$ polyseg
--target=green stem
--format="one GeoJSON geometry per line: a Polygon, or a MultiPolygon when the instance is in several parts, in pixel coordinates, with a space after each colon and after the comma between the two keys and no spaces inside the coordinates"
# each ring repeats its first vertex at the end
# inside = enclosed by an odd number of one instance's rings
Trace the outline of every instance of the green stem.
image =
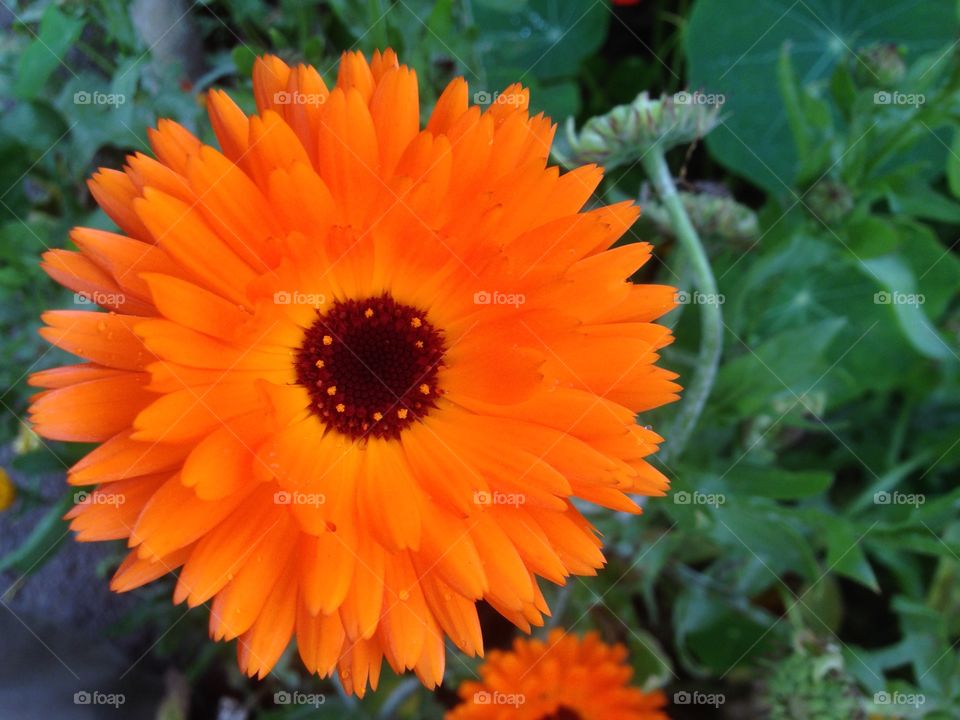
{"type": "Polygon", "coordinates": [[[558,590],[552,613],[543,630],[548,633],[552,629],[559,626],[561,617],[569,604],[573,590],[573,584],[572,580],[558,590]]]}
{"type": "Polygon", "coordinates": [[[694,276],[694,289],[704,296],[699,303],[701,322],[701,341],[697,367],[693,378],[685,391],[682,406],[667,437],[667,445],[661,459],[680,457],[710,394],[716,375],[722,350],[723,324],[715,277],[699,237],[689,218],[678,194],[663,149],[654,145],[643,157],[641,161],[650,180],[667,210],[673,223],[675,235],[687,257],[694,276]]]}
{"type": "Polygon", "coordinates": [[[396,685],[390,693],[378,712],[377,717],[387,719],[397,717],[397,712],[410,696],[417,692],[421,686],[420,682],[415,678],[407,678],[396,685]]]}

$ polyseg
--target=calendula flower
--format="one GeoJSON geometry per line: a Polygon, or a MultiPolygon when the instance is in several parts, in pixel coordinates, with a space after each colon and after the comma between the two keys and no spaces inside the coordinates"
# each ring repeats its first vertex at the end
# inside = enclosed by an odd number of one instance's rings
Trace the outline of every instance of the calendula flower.
{"type": "Polygon", "coordinates": [[[343,55],[335,88],[329,89],[315,69],[262,57],[253,69],[257,114],[247,117],[222,90],[209,93],[208,108],[221,151],[204,145],[177,123],[163,120],[149,135],[156,158],[133,154],[122,171],[102,169],[91,178],[91,192],[122,233],[77,227],[71,236],[80,251],[54,250],[44,256],[50,276],[107,311],[48,311],[43,336],[87,362],[36,374],[32,421],[41,436],[102,444],[69,471],[70,483],[98,487],[71,516],[79,540],[128,539],[130,553],[111,582],[115,591],[131,590],[179,568],[174,601],[209,606],[212,638],[238,641],[240,667],[263,678],[294,636],[306,668],[325,676],[337,670],[347,691],[376,687],[383,657],[398,673],[412,668],[429,687],[442,681],[445,635],[467,654],[483,652],[475,604],[482,599],[526,631],[548,611],[537,582],[593,573],[604,563],[597,534],[572,503],[574,497],[619,510],[639,511],[627,494],[663,495],[668,482],[646,460],[661,438],[635,423],[635,414],[676,398],[675,375],[653,365],[671,333],[651,322],[673,306],[673,288],[633,285],[624,280],[650,257],[649,245],[631,244],[608,250],[638,216],[630,202],[580,213],[602,175],[590,166],[561,175],[546,163],[554,126],[527,111],[528,92],[516,85],[504,93],[515,101],[471,108],[464,79],[449,83],[422,130],[416,76],[390,50],[367,61],[359,52],[343,55]]]}
{"type": "Polygon", "coordinates": [[[493,720],[497,718],[524,720],[669,720],[664,711],[666,697],[662,691],[644,692],[629,685],[634,670],[626,663],[627,653],[624,646],[603,644],[596,632],[586,633],[582,639],[555,628],[545,640],[517,638],[511,651],[491,651],[487,660],[480,668],[480,680],[462,682],[458,692],[463,702],[446,715],[447,720],[493,720]]]}

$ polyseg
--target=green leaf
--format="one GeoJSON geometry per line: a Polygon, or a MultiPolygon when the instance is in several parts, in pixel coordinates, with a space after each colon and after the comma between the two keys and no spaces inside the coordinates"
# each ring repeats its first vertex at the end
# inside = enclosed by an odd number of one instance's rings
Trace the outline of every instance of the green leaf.
{"type": "Polygon", "coordinates": [[[913,272],[903,259],[894,254],[865,260],[861,263],[865,270],[879,280],[885,289],[875,295],[875,302],[879,304],[890,305],[904,335],[915,349],[926,357],[944,361],[956,360],[957,357],[927,317],[922,308],[924,301],[923,295],[917,292],[913,272]]]}
{"type": "Polygon", "coordinates": [[[142,42],[132,22],[129,4],[126,0],[101,0],[98,4],[103,13],[103,23],[109,37],[113,39],[126,49],[135,51],[138,56],[143,48],[142,42]]]}
{"type": "Polygon", "coordinates": [[[741,464],[729,476],[731,490],[739,495],[754,496],[785,500],[797,499],[815,496],[829,488],[833,480],[832,473],[825,471],[792,471],[774,467],[759,467],[741,464]]]}
{"type": "Polygon", "coordinates": [[[808,157],[811,139],[809,135],[809,129],[802,111],[796,74],[792,65],[789,46],[785,44],[781,50],[777,64],[777,73],[780,91],[783,101],[789,128],[793,137],[793,141],[799,157],[808,157]]]}
{"type": "Polygon", "coordinates": [[[579,90],[575,82],[571,81],[542,85],[530,83],[531,97],[531,104],[536,112],[543,112],[548,116],[554,118],[573,116],[579,112],[580,106],[580,99],[579,90]]]}
{"type": "Polygon", "coordinates": [[[718,523],[714,535],[717,541],[727,546],[729,552],[746,553],[746,556],[761,562],[771,584],[779,582],[776,577],[788,572],[796,572],[811,580],[815,580],[821,574],[814,553],[809,543],[793,525],[786,523],[784,513],[764,512],[760,508],[747,507],[731,502],[720,508],[717,513],[718,523]]]}
{"type": "Polygon", "coordinates": [[[880,591],[879,585],[871,565],[863,550],[861,533],[856,532],[848,522],[841,518],[830,518],[824,524],[827,553],[826,563],[829,570],[858,582],[876,592],[880,591]]]}
{"type": "Polygon", "coordinates": [[[801,87],[820,91],[839,62],[852,62],[852,52],[874,42],[894,43],[907,47],[907,61],[952,44],[959,24],[949,3],[927,3],[920,14],[914,0],[876,0],[872,2],[851,2],[847,0],[768,0],[760,4],[752,0],[699,0],[694,4],[685,35],[689,86],[726,95],[724,123],[709,135],[705,142],[715,158],[732,171],[777,194],[782,194],[804,159],[792,144],[786,109],[778,93],[776,59],[786,43],[801,87]]]}
{"type": "Polygon", "coordinates": [[[910,265],[917,280],[917,288],[924,296],[924,310],[930,318],[937,319],[949,306],[960,290],[960,257],[949,247],[944,245],[928,225],[902,217],[896,224],[897,229],[902,238],[903,256],[906,262],[910,265]]]}
{"type": "Polygon", "coordinates": [[[0,559],[0,572],[13,570],[22,575],[35,571],[47,559],[53,556],[55,550],[68,534],[67,523],[61,518],[74,501],[75,489],[71,488],[56,504],[49,508],[35,526],[28,538],[18,547],[0,559]]]}
{"type": "Polygon", "coordinates": [[[850,250],[859,258],[868,258],[887,254],[896,250],[899,244],[899,236],[893,223],[892,219],[869,215],[862,219],[851,223],[846,228],[847,239],[850,250]]]}
{"type": "MultiPolygon", "coordinates": [[[[367,28],[367,11],[366,2],[356,2],[356,0],[329,0],[328,4],[330,9],[353,37],[366,40],[365,46],[369,45],[372,51],[372,44],[366,32],[367,28]]],[[[261,12],[262,8],[255,4],[256,12],[261,12]]]]}
{"type": "Polygon", "coordinates": [[[231,58],[236,69],[237,74],[241,77],[247,77],[251,75],[256,58],[256,53],[245,44],[235,46],[231,52],[231,58]]]}
{"type": "Polygon", "coordinates": [[[907,551],[924,555],[947,558],[956,558],[960,553],[960,544],[943,541],[926,530],[908,531],[901,529],[894,533],[876,531],[869,536],[869,544],[901,551],[907,551]]]}
{"type": "MultiPolygon", "coordinates": [[[[796,596],[801,600],[789,606],[789,613],[797,617],[804,626],[811,629],[814,633],[822,634],[826,631],[836,634],[840,627],[843,619],[843,597],[836,578],[828,574],[826,576],[816,579],[810,584],[804,587],[796,596]]],[[[788,599],[788,603],[794,602],[788,599]]]]}
{"type": "Polygon", "coordinates": [[[954,197],[960,198],[960,127],[955,128],[951,145],[946,157],[946,174],[949,188],[954,197]]]}
{"type": "Polygon", "coordinates": [[[632,628],[626,640],[630,650],[630,661],[635,671],[634,677],[636,684],[644,688],[652,689],[661,687],[669,681],[673,675],[673,666],[670,658],[653,635],[640,628],[632,628]]]}
{"type": "Polygon", "coordinates": [[[475,6],[501,12],[509,12],[513,10],[518,10],[527,4],[527,0],[475,0],[475,6]]]}
{"type": "Polygon", "coordinates": [[[441,38],[448,37],[454,34],[455,30],[455,22],[453,4],[453,0],[437,0],[431,11],[426,24],[430,31],[436,36],[441,38]]]}
{"type": "Polygon", "coordinates": [[[829,107],[825,102],[812,97],[808,93],[802,92],[793,68],[788,44],[783,45],[777,65],[778,80],[790,129],[792,134],[799,159],[799,166],[794,176],[782,179],[791,181],[795,185],[804,185],[820,176],[830,160],[830,144],[819,136],[826,134],[831,122],[829,107]]]}
{"type": "Polygon", "coordinates": [[[30,452],[14,457],[12,464],[17,471],[32,476],[49,473],[62,472],[70,465],[62,458],[53,452],[49,448],[44,446],[30,452]]]}
{"type": "Polygon", "coordinates": [[[56,5],[50,4],[42,16],[38,33],[20,58],[17,76],[13,86],[13,93],[24,100],[38,98],[43,95],[47,81],[51,74],[59,68],[69,69],[64,60],[67,52],[73,45],[84,26],[83,21],[63,14],[56,5]]]}
{"type": "Polygon", "coordinates": [[[703,673],[703,665],[718,674],[728,673],[734,666],[746,663],[770,650],[786,628],[786,622],[775,625],[771,618],[757,609],[748,607],[731,608],[722,597],[697,585],[686,586],[674,602],[672,620],[675,632],[677,651],[686,664],[703,673]]]}
{"type": "Polygon", "coordinates": [[[792,401],[811,390],[822,376],[823,368],[828,366],[823,356],[833,339],[845,324],[842,318],[831,318],[826,320],[781,332],[726,364],[719,372],[714,395],[716,403],[733,407],[738,417],[749,416],[768,406],[773,396],[783,395],[792,401]]]}
{"type": "Polygon", "coordinates": [[[831,77],[830,86],[832,98],[834,103],[844,116],[849,119],[853,112],[856,99],[856,88],[851,74],[848,67],[844,64],[838,64],[835,69],[831,77]]]}
{"type": "Polygon", "coordinates": [[[954,201],[934,190],[927,182],[911,177],[907,182],[899,183],[892,183],[887,193],[887,199],[891,209],[895,213],[901,213],[917,218],[955,224],[960,223],[960,203],[954,201]]]}
{"type": "Polygon", "coordinates": [[[474,4],[474,19],[478,33],[477,53],[483,58],[489,87],[477,89],[493,92],[515,81],[527,82],[530,77],[544,81],[568,78],[577,74],[583,61],[599,49],[605,37],[611,14],[603,2],[574,2],[559,0],[530,0],[518,8],[515,2],[506,7],[488,1],[474,4]]]}

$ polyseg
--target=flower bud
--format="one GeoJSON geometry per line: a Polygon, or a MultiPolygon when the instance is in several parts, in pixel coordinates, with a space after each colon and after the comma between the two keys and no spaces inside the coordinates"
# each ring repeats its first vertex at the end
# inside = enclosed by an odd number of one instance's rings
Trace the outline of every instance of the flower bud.
{"type": "Polygon", "coordinates": [[[577,132],[572,118],[568,118],[563,135],[558,139],[554,152],[559,161],[569,166],[596,163],[610,170],[619,166],[634,163],[653,146],[658,145],[664,151],[676,146],[687,144],[704,136],[717,125],[724,95],[684,92],[652,99],[645,90],[632,103],[615,107],[604,115],[593,117],[577,132]]]}

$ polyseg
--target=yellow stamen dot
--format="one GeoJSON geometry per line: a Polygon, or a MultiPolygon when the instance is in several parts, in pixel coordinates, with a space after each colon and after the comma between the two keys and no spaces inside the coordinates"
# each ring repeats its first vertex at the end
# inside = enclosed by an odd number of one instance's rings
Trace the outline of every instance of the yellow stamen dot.
{"type": "Polygon", "coordinates": [[[421,393],[426,395],[430,393],[430,389],[429,385],[425,384],[421,384],[419,387],[419,390],[421,393]]]}
{"type": "Polygon", "coordinates": [[[411,326],[415,328],[417,328],[421,327],[422,323],[421,319],[419,317],[415,317],[411,319],[411,326]]]}
{"type": "Polygon", "coordinates": [[[398,418],[401,419],[406,419],[408,414],[408,410],[406,408],[402,408],[397,411],[398,418]]]}
{"type": "Polygon", "coordinates": [[[317,360],[315,364],[315,366],[319,369],[321,369],[325,366],[325,362],[322,360],[317,360]]]}
{"type": "Polygon", "coordinates": [[[336,395],[337,391],[337,386],[333,385],[329,387],[328,386],[327,391],[326,391],[328,395],[332,396],[336,395]]]}
{"type": "Polygon", "coordinates": [[[322,339],[323,344],[327,346],[328,346],[332,345],[333,341],[332,337],[328,335],[324,335],[322,339]]]}
{"type": "Polygon", "coordinates": [[[337,412],[341,413],[345,412],[345,404],[341,403],[339,403],[336,407],[337,412]]]}
{"type": "Polygon", "coordinates": [[[374,312],[372,308],[367,308],[364,313],[365,317],[368,318],[372,317],[374,314],[374,312]]]}
{"type": "Polygon", "coordinates": [[[419,349],[422,349],[424,346],[424,342],[419,340],[415,342],[415,346],[419,349]]]}
{"type": "Polygon", "coordinates": [[[376,422],[382,420],[383,416],[384,415],[380,412],[378,411],[373,414],[373,418],[376,422]]]}

